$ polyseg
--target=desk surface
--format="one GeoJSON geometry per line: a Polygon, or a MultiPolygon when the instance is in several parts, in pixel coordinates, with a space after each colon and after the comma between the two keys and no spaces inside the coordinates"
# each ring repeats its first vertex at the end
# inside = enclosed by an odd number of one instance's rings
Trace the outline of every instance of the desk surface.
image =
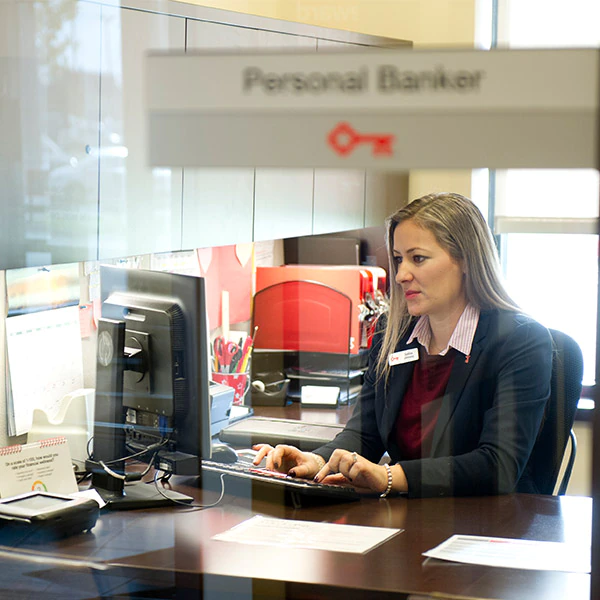
{"type": "MultiPolygon", "coordinates": [[[[425,558],[420,554],[456,533],[590,544],[592,502],[591,498],[539,496],[518,494],[494,497],[427,499],[392,498],[384,500],[369,498],[353,503],[295,509],[244,497],[227,497],[213,509],[197,510],[182,507],[125,512],[103,513],[94,530],[41,548],[31,546],[0,551],[0,598],[27,598],[42,592],[46,598],[89,598],[133,594],[142,590],[155,590],[151,597],[201,597],[217,600],[224,598],[376,598],[407,597],[407,592],[436,593],[474,598],[519,599],[529,598],[587,600],[590,592],[590,576],[584,574],[506,569],[444,562],[425,558]],[[397,528],[405,531],[363,555],[299,549],[283,551],[275,547],[235,544],[211,538],[258,513],[281,518],[397,528]]],[[[193,479],[176,478],[173,486],[206,504],[216,499],[216,493],[199,491],[193,479]]]]}
{"type": "MultiPolygon", "coordinates": [[[[134,581],[139,585],[169,589],[235,590],[235,597],[303,598],[326,595],[330,598],[348,598],[347,594],[372,598],[385,598],[400,591],[439,592],[477,598],[517,599],[530,598],[584,600],[589,598],[590,575],[555,572],[517,570],[450,563],[424,558],[421,554],[456,533],[590,544],[591,498],[530,496],[519,494],[499,497],[413,500],[398,498],[385,500],[365,499],[355,503],[295,510],[244,498],[226,498],[218,507],[195,512],[185,508],[105,513],[91,534],[82,534],[41,549],[48,557],[79,560],[75,564],[50,562],[28,565],[25,578],[16,552],[0,553],[2,568],[1,589],[10,589],[12,572],[20,587],[29,593],[50,592],[70,582],[71,589],[86,590],[87,595],[62,597],[90,598],[89,592],[134,581]],[[212,536],[232,527],[257,513],[283,518],[399,528],[405,531],[364,555],[296,549],[283,551],[274,547],[236,544],[212,540],[212,536]]],[[[180,484],[180,488],[206,502],[215,497],[180,484]]]]}
{"type": "Polygon", "coordinates": [[[342,405],[336,409],[303,406],[297,401],[282,407],[266,406],[257,406],[253,408],[255,415],[279,418],[294,419],[310,422],[321,422],[329,424],[339,424],[344,425],[349,419],[354,408],[354,404],[342,405]]]}

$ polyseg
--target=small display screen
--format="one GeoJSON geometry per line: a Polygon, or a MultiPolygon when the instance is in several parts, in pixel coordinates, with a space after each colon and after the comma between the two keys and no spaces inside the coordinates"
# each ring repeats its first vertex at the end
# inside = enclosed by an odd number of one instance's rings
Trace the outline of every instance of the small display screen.
{"type": "Polygon", "coordinates": [[[34,511],[51,509],[56,508],[70,502],[70,500],[40,495],[32,495],[32,496],[1,503],[3,504],[12,506],[23,509],[34,511]]]}

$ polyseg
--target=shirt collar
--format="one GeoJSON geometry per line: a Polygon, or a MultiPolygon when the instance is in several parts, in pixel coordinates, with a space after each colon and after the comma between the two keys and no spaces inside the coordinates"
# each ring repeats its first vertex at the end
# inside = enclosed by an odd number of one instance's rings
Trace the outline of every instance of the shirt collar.
{"type": "MultiPolygon", "coordinates": [[[[480,312],[478,308],[468,303],[459,319],[455,328],[445,349],[439,355],[445,355],[451,347],[457,350],[466,356],[470,355],[475,332],[478,324],[480,312]]],[[[429,351],[429,346],[432,334],[428,316],[423,314],[418,320],[407,342],[409,344],[415,339],[429,351]]]]}

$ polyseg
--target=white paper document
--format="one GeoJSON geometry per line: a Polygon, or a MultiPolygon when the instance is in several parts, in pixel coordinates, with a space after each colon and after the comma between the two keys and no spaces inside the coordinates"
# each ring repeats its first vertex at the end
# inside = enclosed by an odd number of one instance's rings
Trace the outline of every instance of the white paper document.
{"type": "Polygon", "coordinates": [[[212,539],[241,543],[276,546],[290,548],[302,548],[364,554],[404,530],[387,528],[313,522],[273,518],[257,515],[222,533],[215,535],[212,539]]]}
{"type": "Polygon", "coordinates": [[[423,553],[427,557],[457,562],[520,569],[562,571],[569,572],[589,573],[591,569],[591,547],[583,545],[566,543],[464,535],[454,535],[435,548],[423,553]]]}
{"type": "Polygon", "coordinates": [[[79,306],[74,306],[6,318],[7,349],[13,405],[8,407],[9,427],[9,435],[20,435],[30,430],[34,408],[43,408],[52,420],[59,412],[63,397],[68,393],[83,387],[83,374],[79,306]]]}
{"type": "Polygon", "coordinates": [[[199,260],[196,251],[181,251],[177,252],[171,252],[159,253],[151,255],[151,269],[161,271],[197,276],[201,276],[199,260]]]}
{"type": "Polygon", "coordinates": [[[327,405],[336,406],[340,395],[340,387],[334,386],[303,385],[301,388],[301,402],[303,405],[308,404],[327,405]]]}

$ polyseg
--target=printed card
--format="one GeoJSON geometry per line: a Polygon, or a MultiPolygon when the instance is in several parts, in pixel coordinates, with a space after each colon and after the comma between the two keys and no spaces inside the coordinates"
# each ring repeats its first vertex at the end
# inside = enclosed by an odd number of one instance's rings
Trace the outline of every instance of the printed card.
{"type": "Polygon", "coordinates": [[[0,497],[4,498],[32,491],[43,491],[68,495],[78,491],[67,440],[63,437],[57,437],[28,444],[18,445],[0,448],[0,497]]]}

